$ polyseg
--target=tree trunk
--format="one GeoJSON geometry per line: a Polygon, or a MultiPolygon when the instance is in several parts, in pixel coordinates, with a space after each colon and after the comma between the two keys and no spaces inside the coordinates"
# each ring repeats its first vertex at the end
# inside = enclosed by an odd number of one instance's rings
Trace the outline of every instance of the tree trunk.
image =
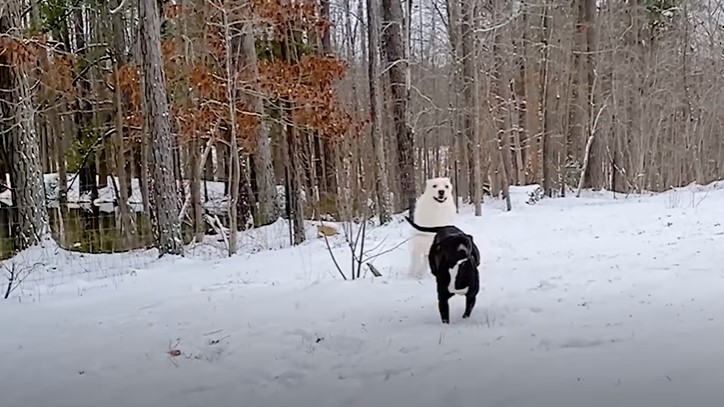
{"type": "MultiPolygon", "coordinates": [[[[115,83],[116,131],[113,137],[113,147],[115,150],[114,173],[118,178],[117,202],[119,210],[120,226],[120,233],[124,242],[124,246],[129,242],[126,240],[136,235],[136,231],[131,216],[131,209],[128,203],[130,186],[127,179],[126,169],[127,169],[126,151],[124,139],[124,125],[123,120],[124,102],[119,82],[118,71],[126,62],[125,53],[126,42],[123,13],[120,10],[111,16],[113,28],[113,51],[116,71],[114,75],[115,83]]],[[[120,6],[120,0],[112,0],[110,6],[114,10],[120,6]]]]}
{"type": "Polygon", "coordinates": [[[387,61],[393,109],[393,121],[398,146],[397,151],[397,159],[400,177],[400,193],[403,206],[407,206],[411,218],[414,217],[414,209],[417,196],[415,183],[414,142],[414,134],[407,120],[409,107],[408,102],[409,96],[407,90],[407,68],[408,62],[404,58],[404,42],[402,30],[403,17],[401,0],[382,0],[383,28],[383,47],[387,61]]]}
{"type": "Polygon", "coordinates": [[[233,255],[237,252],[238,244],[238,206],[240,185],[240,173],[241,167],[239,154],[236,141],[236,125],[234,117],[235,113],[234,108],[234,103],[230,103],[232,112],[231,137],[231,148],[228,182],[230,190],[229,196],[230,196],[228,207],[229,223],[229,243],[228,252],[229,256],[233,255]]]}
{"type": "Polygon", "coordinates": [[[237,123],[237,114],[236,110],[237,102],[237,91],[236,87],[237,77],[235,63],[236,61],[233,55],[239,49],[239,38],[232,38],[231,27],[229,27],[237,21],[230,20],[228,11],[224,8],[222,11],[222,24],[225,42],[227,45],[225,55],[224,65],[226,77],[226,97],[228,104],[229,124],[229,156],[230,160],[228,180],[230,198],[228,203],[229,225],[229,241],[228,253],[230,257],[237,252],[238,244],[238,207],[240,184],[240,175],[241,167],[239,149],[237,145],[238,134],[237,123]]]}
{"type": "MultiPolygon", "coordinates": [[[[293,109],[293,102],[286,100],[282,100],[282,114],[287,116],[283,127],[286,138],[286,158],[285,162],[287,191],[286,198],[288,208],[289,220],[291,223],[291,241],[293,245],[298,245],[306,240],[302,207],[300,200],[300,195],[302,188],[302,184],[300,178],[300,163],[298,138],[292,115],[293,109]]],[[[289,64],[297,63],[297,56],[292,47],[293,34],[289,28],[285,33],[285,37],[281,45],[281,50],[282,58],[289,64]]]]}
{"type": "Polygon", "coordinates": [[[473,2],[462,0],[460,4],[460,21],[455,23],[461,26],[461,44],[463,72],[465,106],[464,131],[467,148],[469,152],[472,164],[472,174],[471,187],[475,216],[482,216],[482,180],[480,154],[481,142],[480,138],[479,103],[479,86],[477,82],[475,51],[476,47],[474,28],[474,6],[473,2]]]}
{"type": "Polygon", "coordinates": [[[387,176],[385,155],[381,125],[382,118],[381,113],[381,101],[380,78],[378,66],[379,33],[377,12],[379,8],[376,0],[366,0],[367,12],[368,42],[368,70],[369,92],[370,114],[371,122],[370,137],[374,152],[375,170],[374,176],[379,219],[381,224],[387,224],[392,220],[389,188],[387,176]]]}
{"type": "Polygon", "coordinates": [[[139,7],[139,18],[142,25],[141,30],[140,48],[141,54],[142,102],[145,121],[146,133],[151,137],[152,156],[152,175],[149,179],[152,200],[151,205],[151,217],[155,233],[154,237],[161,257],[166,254],[183,255],[183,243],[180,222],[178,218],[179,204],[176,194],[176,185],[172,147],[173,146],[170,123],[170,116],[166,90],[160,39],[160,21],[155,0],[141,0],[139,7]]]}
{"type": "MultiPolygon", "coordinates": [[[[87,139],[98,137],[93,131],[91,96],[91,83],[88,77],[88,70],[83,70],[76,83],[75,111],[74,116],[77,141],[91,150],[86,151],[82,150],[85,160],[77,167],[79,186],[79,198],[87,193],[92,204],[98,197],[97,169],[94,150],[96,143],[90,143],[87,139]]],[[[83,18],[83,8],[76,8],[73,12],[73,24],[75,32],[76,54],[85,63],[90,64],[87,54],[86,29],[83,18]]]]}
{"type": "Polygon", "coordinates": [[[543,114],[544,118],[543,147],[543,188],[547,196],[552,197],[554,189],[559,189],[559,159],[562,141],[562,127],[560,113],[560,100],[559,95],[561,91],[560,81],[561,77],[556,64],[560,63],[561,43],[559,34],[553,30],[553,6],[546,0],[547,4],[544,17],[544,24],[545,58],[544,71],[543,114]]]}
{"type": "Polygon", "coordinates": [[[124,139],[123,124],[123,106],[117,69],[114,77],[116,82],[115,100],[116,108],[116,131],[113,137],[115,153],[114,168],[114,174],[118,177],[117,200],[117,204],[119,209],[120,227],[120,234],[125,243],[124,245],[129,242],[126,240],[137,234],[131,217],[130,208],[128,203],[129,199],[127,178],[126,173],[126,165],[124,139]]]}
{"type": "MultiPolygon", "coordinates": [[[[35,111],[31,101],[31,93],[27,75],[28,67],[13,65],[16,61],[9,61],[6,54],[0,54],[0,111],[3,117],[15,118],[8,125],[0,121],[0,137],[6,139],[10,156],[12,187],[12,200],[17,209],[15,223],[15,249],[19,251],[38,244],[45,231],[48,221],[40,156],[40,149],[35,124],[35,111]]],[[[11,38],[20,34],[20,10],[22,6],[18,1],[12,1],[4,7],[0,7],[0,35],[7,35],[11,38]]]]}
{"type": "Polygon", "coordinates": [[[543,159],[542,154],[542,140],[540,116],[540,98],[541,72],[539,58],[537,49],[540,38],[540,25],[541,19],[534,13],[527,11],[523,15],[525,28],[523,33],[524,61],[523,67],[524,71],[525,101],[525,126],[528,143],[528,154],[531,170],[528,178],[530,182],[542,184],[543,173],[542,168],[543,159]]]}
{"type": "Polygon", "coordinates": [[[201,197],[201,171],[202,165],[199,164],[199,145],[197,137],[193,137],[189,142],[188,148],[189,166],[189,175],[190,180],[189,184],[190,204],[193,209],[192,220],[193,218],[194,242],[202,242],[204,237],[204,226],[203,211],[201,197]]]}
{"type": "Polygon", "coordinates": [[[602,106],[598,106],[600,100],[595,69],[596,65],[594,55],[597,55],[596,22],[597,7],[595,0],[581,0],[583,4],[582,20],[582,24],[586,34],[586,57],[584,63],[588,100],[588,116],[589,120],[587,134],[592,141],[588,155],[587,176],[583,180],[589,187],[599,189],[604,187],[605,181],[602,170],[603,166],[602,150],[599,145],[602,144],[593,136],[598,130],[598,120],[602,106]]]}
{"type": "MultiPolygon", "coordinates": [[[[270,131],[270,126],[267,122],[262,120],[257,138],[256,153],[253,157],[256,179],[256,184],[258,189],[257,198],[258,211],[255,224],[259,226],[270,224],[277,220],[279,216],[279,210],[276,199],[276,184],[273,166],[272,155],[270,131]]],[[[259,98],[259,106],[262,102],[259,98]]]]}
{"type": "Polygon", "coordinates": [[[238,183],[239,195],[237,202],[237,227],[241,230],[246,230],[253,226],[252,219],[253,218],[251,209],[253,206],[253,191],[251,190],[250,177],[250,164],[248,155],[245,153],[241,153],[239,158],[240,162],[238,183]]]}
{"type": "Polygon", "coordinates": [[[456,171],[454,192],[457,203],[460,196],[465,201],[469,198],[470,172],[468,168],[468,143],[464,132],[466,116],[462,111],[465,87],[463,68],[464,55],[462,49],[461,4],[460,0],[446,0],[446,10],[449,23],[447,31],[451,47],[453,73],[451,81],[453,97],[450,104],[453,139],[453,152],[457,166],[456,171]]]}
{"type": "MultiPolygon", "coordinates": [[[[497,84],[502,100],[499,116],[501,125],[498,140],[498,146],[501,157],[502,188],[508,211],[512,210],[509,190],[511,175],[511,157],[510,142],[512,127],[512,99],[510,87],[510,73],[509,58],[503,52],[500,47],[509,36],[505,34],[505,30],[510,30],[510,27],[498,28],[494,37],[493,54],[497,79],[497,84]]],[[[494,21],[500,21],[500,14],[496,11],[494,21]]]]}

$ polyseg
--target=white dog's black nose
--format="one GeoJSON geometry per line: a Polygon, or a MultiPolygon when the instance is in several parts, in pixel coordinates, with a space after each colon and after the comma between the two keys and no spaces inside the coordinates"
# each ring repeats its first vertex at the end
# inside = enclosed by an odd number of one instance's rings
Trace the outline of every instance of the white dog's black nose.
{"type": "Polygon", "coordinates": [[[445,194],[445,190],[438,190],[438,196],[442,198],[442,196],[443,198],[445,194]]]}

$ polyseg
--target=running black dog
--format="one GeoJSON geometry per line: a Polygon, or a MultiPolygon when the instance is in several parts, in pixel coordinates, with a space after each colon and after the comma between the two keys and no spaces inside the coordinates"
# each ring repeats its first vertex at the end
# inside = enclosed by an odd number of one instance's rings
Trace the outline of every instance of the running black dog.
{"type": "Polygon", "coordinates": [[[463,318],[469,317],[476,303],[476,297],[479,291],[479,276],[480,254],[472,236],[465,233],[455,226],[425,227],[416,224],[408,217],[404,218],[416,229],[423,232],[436,233],[429,252],[428,258],[431,272],[435,276],[437,283],[438,305],[442,323],[449,324],[449,299],[456,294],[463,295],[467,298],[463,318]]]}

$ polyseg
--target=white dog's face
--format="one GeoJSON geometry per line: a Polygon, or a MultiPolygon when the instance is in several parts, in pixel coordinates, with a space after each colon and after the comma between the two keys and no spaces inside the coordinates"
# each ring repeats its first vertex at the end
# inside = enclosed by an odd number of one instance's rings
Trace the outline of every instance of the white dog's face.
{"type": "Polygon", "coordinates": [[[424,194],[432,197],[436,202],[441,203],[445,202],[451,197],[452,193],[452,185],[449,178],[443,177],[426,180],[426,184],[424,194]]]}

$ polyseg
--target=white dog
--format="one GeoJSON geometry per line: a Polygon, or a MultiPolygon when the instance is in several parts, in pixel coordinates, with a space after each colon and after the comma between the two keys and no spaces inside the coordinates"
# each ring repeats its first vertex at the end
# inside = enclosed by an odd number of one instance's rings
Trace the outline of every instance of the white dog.
{"type": "MultiPolygon", "coordinates": [[[[456,215],[456,205],[452,190],[452,185],[449,178],[441,177],[427,180],[423,194],[417,199],[414,214],[414,222],[421,226],[432,227],[452,225],[456,215]]],[[[425,273],[428,263],[427,258],[431,244],[434,238],[434,234],[422,232],[415,230],[411,239],[410,260],[409,274],[420,279],[425,273]]]]}

